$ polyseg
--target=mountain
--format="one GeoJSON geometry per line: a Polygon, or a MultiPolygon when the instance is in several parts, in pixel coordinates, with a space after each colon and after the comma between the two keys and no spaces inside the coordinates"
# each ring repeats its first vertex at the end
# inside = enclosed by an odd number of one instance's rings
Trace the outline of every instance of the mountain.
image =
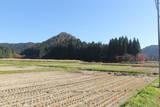
{"type": "Polygon", "coordinates": [[[70,41],[71,40],[78,40],[78,39],[71,35],[67,33],[63,32],[59,34],[58,35],[51,38],[39,44],[37,44],[37,47],[42,48],[40,49],[44,48],[48,48],[54,46],[62,44],[60,45],[62,45],[70,41]]]}
{"type": "Polygon", "coordinates": [[[20,57],[16,52],[15,53],[13,49],[0,46],[0,58],[7,58],[20,57]]]}
{"type": "Polygon", "coordinates": [[[15,52],[20,53],[24,50],[33,46],[35,43],[29,42],[27,43],[0,43],[0,46],[10,48],[14,50],[15,52]]]}
{"type": "Polygon", "coordinates": [[[152,46],[148,46],[142,49],[142,53],[149,56],[158,56],[158,46],[156,45],[150,45],[152,46]]]}
{"type": "Polygon", "coordinates": [[[142,54],[143,54],[148,57],[146,58],[149,60],[158,60],[158,45],[150,45],[152,46],[148,46],[142,49],[142,54]]]}
{"type": "Polygon", "coordinates": [[[90,43],[84,42],[68,33],[63,32],[41,43],[40,43],[35,44],[29,48],[25,49],[21,54],[27,58],[38,59],[72,59],[76,60],[95,61],[117,61],[116,57],[118,56],[122,56],[126,54],[130,54],[132,56],[136,56],[140,51],[140,47],[139,40],[135,38],[132,41],[130,38],[130,40],[126,37],[121,37],[113,39],[110,40],[109,44],[105,44],[92,42],[90,43]]]}
{"type": "MultiPolygon", "coordinates": [[[[81,43],[81,41],[73,36],[67,33],[63,32],[59,34],[58,35],[51,38],[41,43],[34,44],[34,45],[29,48],[26,49],[21,53],[27,57],[32,58],[45,58],[49,57],[50,59],[49,55],[52,53],[53,54],[53,49],[56,47],[65,47],[70,44],[72,40],[73,41],[76,43],[81,43]]],[[[54,52],[55,55],[57,53],[55,52],[54,52]]]]}

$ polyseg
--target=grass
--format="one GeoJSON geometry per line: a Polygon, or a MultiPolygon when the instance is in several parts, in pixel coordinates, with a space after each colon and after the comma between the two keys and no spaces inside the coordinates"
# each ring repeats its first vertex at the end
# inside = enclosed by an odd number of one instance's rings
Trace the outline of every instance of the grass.
{"type": "Polygon", "coordinates": [[[54,69],[42,69],[28,70],[10,70],[6,71],[8,70],[4,71],[0,71],[0,74],[9,74],[22,73],[36,72],[43,72],[56,71],[63,71],[65,70],[60,68],[56,68],[54,69]]]}
{"type": "Polygon", "coordinates": [[[158,84],[158,80],[155,80],[154,82],[144,88],[141,89],[138,94],[135,95],[128,100],[122,105],[120,106],[123,107],[160,107],[160,88],[157,88],[158,84]]]}
{"type": "Polygon", "coordinates": [[[138,67],[144,67],[157,68],[158,67],[158,63],[140,63],[136,64],[128,63],[105,63],[104,65],[118,66],[125,66],[138,67]]]}
{"type": "Polygon", "coordinates": [[[89,68],[84,70],[95,71],[109,72],[113,72],[126,73],[131,73],[134,74],[132,73],[137,74],[146,74],[148,72],[143,71],[129,70],[117,70],[110,68],[102,68],[98,67],[100,68],[96,67],[98,68],[89,68]]]}
{"type": "MultiPolygon", "coordinates": [[[[40,62],[28,61],[0,61],[0,66],[13,66],[22,67],[35,66],[44,67],[44,69],[31,70],[17,71],[11,71],[3,70],[5,71],[0,71],[0,74],[11,73],[16,73],[29,72],[33,72],[44,71],[45,72],[53,70],[52,71],[58,70],[57,71],[64,71],[81,70],[95,71],[112,72],[118,72],[127,73],[144,74],[149,73],[139,67],[139,69],[133,70],[132,67],[131,66],[135,66],[136,64],[120,63],[104,63],[88,62],[55,62],[46,62],[38,61],[40,62]],[[123,69],[130,66],[131,67],[130,69],[123,69]],[[51,67],[53,69],[47,69],[47,67],[51,67]],[[54,70],[53,68],[54,66],[54,70]]],[[[138,64],[136,65],[138,66],[142,66],[147,67],[145,66],[149,64],[138,64]]],[[[156,64],[151,64],[151,66],[156,66],[156,64]]]]}
{"type": "Polygon", "coordinates": [[[61,68],[65,70],[80,70],[95,71],[110,72],[115,72],[130,73],[136,73],[143,74],[148,73],[144,71],[130,70],[126,70],[112,69],[114,68],[118,68],[118,65],[117,67],[115,66],[111,67],[107,67],[99,65],[74,65],[76,64],[72,65],[67,65],[69,64],[65,65],[54,65],[56,64],[52,65],[48,66],[50,65],[40,65],[43,66],[52,67],[61,68]]]}

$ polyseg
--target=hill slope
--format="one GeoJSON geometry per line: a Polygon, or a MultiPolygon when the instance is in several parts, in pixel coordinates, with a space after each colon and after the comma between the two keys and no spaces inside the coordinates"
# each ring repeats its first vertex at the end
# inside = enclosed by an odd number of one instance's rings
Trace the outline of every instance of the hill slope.
{"type": "Polygon", "coordinates": [[[12,50],[14,49],[3,47],[0,46],[0,58],[11,58],[19,56],[17,55],[19,54],[17,54],[12,50]]]}
{"type": "Polygon", "coordinates": [[[15,52],[20,53],[24,50],[33,46],[35,43],[30,42],[28,43],[0,43],[0,46],[10,48],[14,50],[15,52]]]}
{"type": "Polygon", "coordinates": [[[150,56],[158,56],[158,46],[156,45],[152,45],[147,47],[146,47],[142,50],[142,54],[143,53],[150,56]]]}
{"type": "MultiPolygon", "coordinates": [[[[59,34],[58,35],[51,38],[41,43],[34,44],[32,47],[26,49],[21,53],[24,55],[29,58],[52,58],[50,57],[51,55],[49,54],[53,54],[53,50],[55,47],[59,47],[61,46],[65,47],[65,46],[69,45],[70,41],[73,41],[79,43],[77,42],[81,43],[81,41],[73,36],[67,33],[63,32],[59,34]]],[[[55,51],[54,54],[56,54],[55,51]]]]}
{"type": "Polygon", "coordinates": [[[148,60],[158,60],[158,45],[152,45],[147,47],[146,46],[143,50],[142,48],[142,54],[146,55],[148,60]]]}
{"type": "Polygon", "coordinates": [[[109,44],[103,44],[99,42],[98,43],[92,42],[91,43],[83,42],[75,37],[67,33],[63,32],[41,43],[36,44],[29,48],[24,50],[22,53],[26,58],[43,59],[72,59],[76,60],[95,61],[109,61],[113,62],[114,61],[118,61],[116,58],[116,56],[121,56],[127,54],[129,54],[135,56],[140,52],[140,45],[139,40],[135,38],[132,40],[130,40],[126,37],[121,37],[113,39],[110,40],[109,44]]]}

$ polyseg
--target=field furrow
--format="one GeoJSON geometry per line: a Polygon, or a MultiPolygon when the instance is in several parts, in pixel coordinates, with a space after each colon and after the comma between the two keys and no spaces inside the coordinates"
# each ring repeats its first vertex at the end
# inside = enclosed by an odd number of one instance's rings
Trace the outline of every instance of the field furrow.
{"type": "Polygon", "coordinates": [[[54,72],[29,73],[22,74],[2,75],[0,77],[1,78],[0,83],[0,87],[2,87],[0,90],[0,107],[6,107],[4,106],[11,107],[20,107],[25,106],[38,107],[42,107],[46,106],[51,107],[111,107],[118,106],[119,103],[125,98],[130,95],[134,92],[139,88],[143,87],[146,83],[147,85],[146,79],[147,81],[151,81],[155,78],[153,77],[146,77],[124,76],[117,76],[115,75],[102,72],[83,71],[83,72],[54,71],[54,72]]]}

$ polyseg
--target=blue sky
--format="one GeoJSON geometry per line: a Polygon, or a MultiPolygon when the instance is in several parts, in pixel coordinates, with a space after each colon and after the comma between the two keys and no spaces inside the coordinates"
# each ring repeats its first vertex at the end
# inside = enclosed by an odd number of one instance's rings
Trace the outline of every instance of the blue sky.
{"type": "Polygon", "coordinates": [[[0,0],[0,38],[1,36],[0,42],[18,43],[19,42],[40,42],[45,40],[61,32],[67,32],[77,37],[84,41],[90,42],[91,41],[107,43],[112,38],[121,36],[125,35],[131,38],[135,37],[139,39],[142,47],[144,47],[153,44],[157,44],[156,21],[156,12],[155,7],[154,0],[0,0]]]}

